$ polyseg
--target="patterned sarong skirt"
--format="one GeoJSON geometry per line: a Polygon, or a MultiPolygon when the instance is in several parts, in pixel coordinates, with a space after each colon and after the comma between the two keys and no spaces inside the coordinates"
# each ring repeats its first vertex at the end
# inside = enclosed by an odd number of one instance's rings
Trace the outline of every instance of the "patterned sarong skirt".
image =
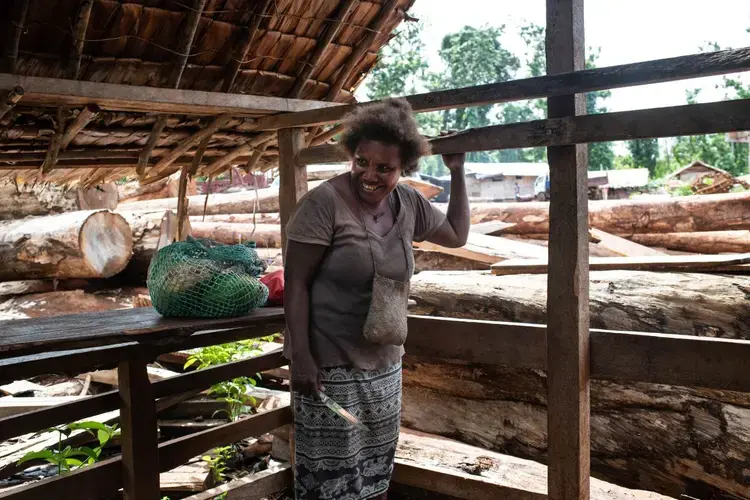
{"type": "Polygon", "coordinates": [[[369,430],[357,428],[316,399],[294,395],[294,468],[296,500],[361,500],[373,498],[387,491],[392,473],[400,426],[402,367],[400,363],[385,369],[364,371],[346,367],[325,368],[320,371],[325,394],[361,421],[369,430]]]}

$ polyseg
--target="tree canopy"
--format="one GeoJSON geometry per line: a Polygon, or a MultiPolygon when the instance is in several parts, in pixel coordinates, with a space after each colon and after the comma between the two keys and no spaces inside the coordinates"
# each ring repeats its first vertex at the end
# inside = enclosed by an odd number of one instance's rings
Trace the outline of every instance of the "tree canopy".
{"type": "MultiPolygon", "coordinates": [[[[518,34],[527,46],[523,54],[514,54],[508,47],[506,26],[465,27],[444,36],[439,51],[442,68],[431,68],[427,61],[422,35],[422,22],[406,22],[392,41],[381,50],[378,63],[368,77],[366,84],[368,99],[380,99],[423,92],[465,87],[507,81],[520,78],[541,76],[546,73],[545,28],[532,24],[521,27],[518,34]]],[[[668,146],[662,150],[657,139],[634,140],[626,143],[627,155],[616,157],[613,143],[592,143],[588,146],[589,170],[606,170],[616,168],[647,168],[652,178],[660,177],[695,160],[700,160],[738,175],[748,172],[748,144],[729,143],[723,133],[703,136],[681,137],[661,142],[668,146]]],[[[547,117],[546,100],[536,99],[496,105],[480,106],[417,114],[417,121],[425,135],[436,136],[440,131],[457,130],[543,119],[547,117]]],[[[469,162],[541,162],[546,160],[546,147],[529,149],[476,152],[467,155],[469,162]]],[[[750,98],[750,86],[739,79],[726,77],[720,87],[724,89],[725,99],[750,98]]],[[[586,93],[587,114],[605,113],[609,111],[605,103],[611,96],[610,90],[586,93]]],[[[442,175],[447,172],[438,160],[434,157],[423,159],[423,169],[427,174],[442,175]]],[[[586,68],[595,68],[600,51],[588,48],[586,68]]],[[[687,94],[687,103],[695,103],[700,93],[699,89],[687,94]]],[[[709,44],[704,50],[720,50],[718,44],[709,44]]]]}

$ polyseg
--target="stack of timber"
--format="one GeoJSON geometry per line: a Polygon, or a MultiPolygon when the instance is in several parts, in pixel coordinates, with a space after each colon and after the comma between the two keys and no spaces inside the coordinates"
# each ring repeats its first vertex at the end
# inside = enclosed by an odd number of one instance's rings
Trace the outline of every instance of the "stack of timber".
{"type": "MultiPolygon", "coordinates": [[[[589,201],[589,224],[592,231],[598,231],[600,235],[592,234],[592,242],[601,244],[601,235],[624,239],[652,249],[700,254],[750,253],[750,192],[738,193],[676,197],[653,196],[630,200],[589,201]]],[[[501,222],[513,225],[502,230],[502,235],[512,235],[516,238],[546,240],[549,230],[549,204],[545,202],[526,203],[485,203],[472,206],[472,223],[501,222]]],[[[641,257],[650,255],[631,248],[629,252],[621,248],[614,251],[621,256],[641,257]]]]}
{"type": "MultiPolygon", "coordinates": [[[[750,396],[746,393],[645,383],[593,380],[591,386],[592,473],[597,477],[626,487],[649,489],[675,498],[686,493],[697,498],[750,498],[747,470],[750,429],[750,396]]],[[[404,363],[403,425],[425,432],[450,437],[495,451],[544,462],[547,454],[546,374],[541,370],[479,364],[469,359],[441,359],[407,354],[404,363]]],[[[664,333],[750,340],[750,277],[717,274],[669,273],[638,271],[592,271],[590,275],[591,327],[610,330],[664,333]]],[[[545,274],[496,276],[488,272],[421,272],[411,282],[411,297],[414,302],[410,313],[445,317],[546,324],[547,278],[545,274]]],[[[481,351],[483,346],[462,346],[464,352],[481,351]]]]}

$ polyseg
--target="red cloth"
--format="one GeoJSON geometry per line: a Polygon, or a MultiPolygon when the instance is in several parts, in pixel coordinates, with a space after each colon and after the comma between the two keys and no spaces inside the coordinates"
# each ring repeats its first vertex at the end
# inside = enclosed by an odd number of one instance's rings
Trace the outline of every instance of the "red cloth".
{"type": "Polygon", "coordinates": [[[279,306],[283,305],[284,285],[284,270],[278,270],[261,277],[260,280],[263,284],[267,286],[269,290],[269,297],[266,305],[275,306],[279,306]]]}

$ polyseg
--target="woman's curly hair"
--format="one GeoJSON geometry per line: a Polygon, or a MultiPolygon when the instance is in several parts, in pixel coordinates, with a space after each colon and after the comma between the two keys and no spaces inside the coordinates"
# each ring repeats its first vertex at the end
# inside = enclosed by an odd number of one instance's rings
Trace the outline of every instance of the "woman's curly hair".
{"type": "Polygon", "coordinates": [[[413,117],[413,112],[410,104],[405,99],[388,99],[380,102],[359,107],[345,118],[344,123],[346,130],[342,135],[340,143],[349,155],[353,156],[360,141],[364,139],[378,141],[388,144],[392,144],[399,147],[402,164],[402,175],[408,175],[418,170],[418,162],[420,158],[431,153],[431,148],[429,142],[420,133],[413,117]]]}

